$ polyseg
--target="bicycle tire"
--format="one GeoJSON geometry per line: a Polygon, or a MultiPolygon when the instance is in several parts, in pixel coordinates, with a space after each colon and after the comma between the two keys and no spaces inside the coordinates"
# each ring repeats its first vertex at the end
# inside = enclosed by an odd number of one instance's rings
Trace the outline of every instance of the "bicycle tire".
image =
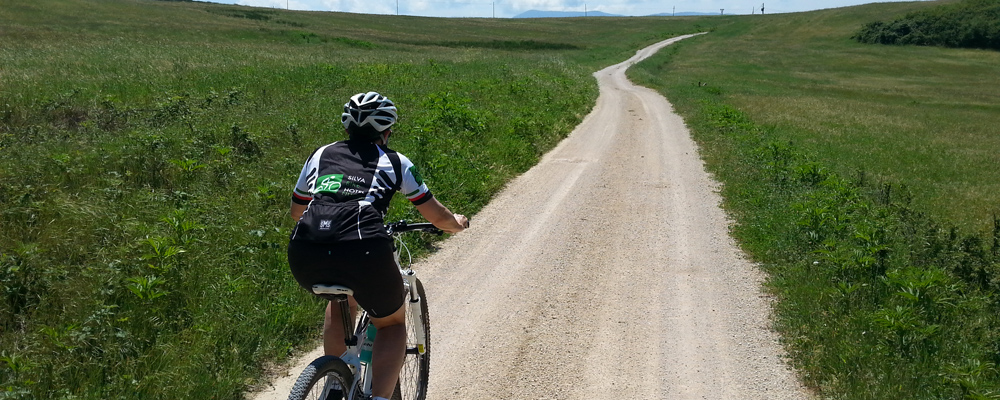
{"type": "Polygon", "coordinates": [[[326,355],[316,359],[306,367],[297,379],[287,400],[344,400],[353,380],[351,371],[344,361],[334,356],[326,355]],[[342,394],[340,398],[333,399],[325,396],[324,389],[329,378],[340,384],[342,394]]]}
{"type": "Polygon", "coordinates": [[[427,300],[422,283],[416,278],[412,290],[415,290],[421,300],[420,304],[421,316],[418,321],[412,312],[408,312],[406,324],[407,336],[407,351],[396,387],[391,400],[426,400],[429,375],[429,363],[431,343],[427,300]],[[416,350],[414,340],[417,329],[422,329],[425,337],[425,353],[419,354],[416,350]]]}

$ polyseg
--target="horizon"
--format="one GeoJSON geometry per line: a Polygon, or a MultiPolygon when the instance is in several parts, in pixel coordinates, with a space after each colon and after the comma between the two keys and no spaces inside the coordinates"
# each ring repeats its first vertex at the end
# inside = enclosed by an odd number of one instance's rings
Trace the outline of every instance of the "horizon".
{"type": "Polygon", "coordinates": [[[907,0],[870,1],[860,0],[823,0],[819,1],[789,0],[766,1],[762,0],[741,1],[725,0],[695,0],[677,1],[673,4],[643,0],[507,0],[503,1],[487,0],[397,0],[393,2],[372,3],[361,0],[215,0],[211,3],[307,11],[317,11],[452,18],[514,18],[529,11],[575,13],[589,14],[594,11],[621,16],[677,15],[695,13],[701,15],[745,15],[762,14],[775,14],[801,12],[844,7],[881,2],[899,2],[907,0]]]}

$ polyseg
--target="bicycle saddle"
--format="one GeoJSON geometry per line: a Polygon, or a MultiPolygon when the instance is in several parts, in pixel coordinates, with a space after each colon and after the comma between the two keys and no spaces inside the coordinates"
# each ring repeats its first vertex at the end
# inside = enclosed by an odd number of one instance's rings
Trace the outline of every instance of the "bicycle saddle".
{"type": "Polygon", "coordinates": [[[336,285],[314,284],[312,287],[312,292],[317,295],[336,295],[341,294],[351,296],[353,296],[353,290],[349,288],[344,286],[336,285]]]}

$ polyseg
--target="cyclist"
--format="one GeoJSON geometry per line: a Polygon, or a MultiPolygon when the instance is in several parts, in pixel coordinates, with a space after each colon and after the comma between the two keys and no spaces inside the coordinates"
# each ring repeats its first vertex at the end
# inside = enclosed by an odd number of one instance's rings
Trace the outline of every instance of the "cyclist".
{"type": "MultiPolygon", "coordinates": [[[[377,330],[372,357],[372,392],[375,400],[388,399],[393,393],[404,357],[406,336],[403,282],[394,260],[391,239],[384,228],[384,217],[394,192],[402,192],[428,221],[446,232],[457,233],[468,227],[468,218],[451,212],[433,196],[410,160],[387,147],[398,113],[392,101],[376,92],[354,94],[345,105],[341,120],[349,138],[322,146],[314,151],[304,165],[293,193],[290,209],[291,217],[297,222],[289,241],[288,256],[291,272],[300,285],[311,292],[312,285],[318,283],[344,285],[355,291],[350,303],[352,311],[359,305],[368,311],[377,330]]],[[[339,307],[327,305],[323,330],[325,355],[341,356],[346,350],[339,307]]]]}

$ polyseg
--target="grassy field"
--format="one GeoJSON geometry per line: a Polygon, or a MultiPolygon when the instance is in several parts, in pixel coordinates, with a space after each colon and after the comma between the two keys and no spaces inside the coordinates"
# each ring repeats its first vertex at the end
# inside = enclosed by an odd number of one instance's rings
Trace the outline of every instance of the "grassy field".
{"type": "MultiPolygon", "coordinates": [[[[597,94],[592,71],[625,59],[643,45],[710,26],[700,19],[607,19],[596,25],[585,19],[541,20],[438,19],[286,11],[199,3],[120,0],[47,0],[4,3],[0,10],[0,361],[0,399],[237,399],[259,382],[266,368],[319,336],[321,304],[294,285],[283,256],[291,221],[287,216],[290,189],[307,154],[318,146],[343,137],[338,117],[349,94],[376,89],[395,100],[402,114],[392,146],[417,162],[435,194],[454,210],[473,215],[509,179],[532,165],[588,113],[597,94]]],[[[396,202],[390,218],[415,218],[413,208],[396,202]]]]}
{"type": "Polygon", "coordinates": [[[691,127],[711,171],[722,181],[726,208],[735,221],[733,232],[746,251],[770,273],[769,286],[776,299],[777,325],[802,380],[826,399],[1000,399],[1000,298],[1000,221],[994,217],[1000,200],[997,125],[1000,121],[996,90],[1000,69],[1000,52],[866,45],[849,40],[852,33],[871,20],[895,18],[912,10],[936,6],[936,1],[871,5],[799,14],[733,18],[713,33],[679,43],[631,69],[629,78],[664,92],[691,127]]]}
{"type": "Polygon", "coordinates": [[[863,45],[852,40],[850,36],[868,21],[887,20],[939,2],[878,4],[812,13],[733,18],[737,22],[685,45],[684,56],[671,61],[671,71],[684,72],[662,78],[672,86],[694,85],[699,81],[720,92],[729,104],[753,116],[755,123],[781,130],[787,139],[841,174],[855,175],[862,171],[871,179],[907,185],[919,209],[970,232],[992,228],[992,217],[1000,212],[1000,138],[995,132],[1000,109],[1000,55],[997,51],[948,49],[932,47],[863,45]]]}

